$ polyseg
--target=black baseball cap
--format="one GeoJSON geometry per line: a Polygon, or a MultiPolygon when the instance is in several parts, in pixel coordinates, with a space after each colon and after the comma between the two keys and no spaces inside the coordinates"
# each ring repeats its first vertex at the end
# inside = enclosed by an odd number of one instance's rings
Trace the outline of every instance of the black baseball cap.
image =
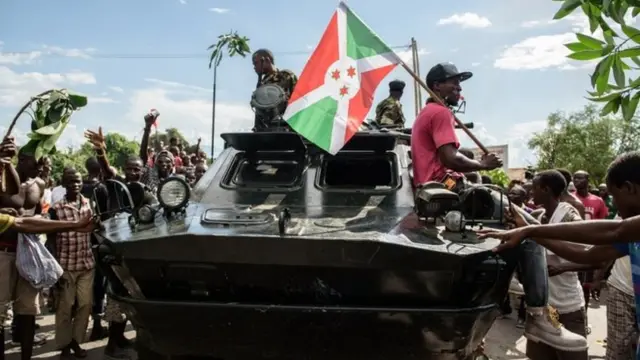
{"type": "Polygon", "coordinates": [[[470,72],[459,72],[457,68],[454,64],[449,62],[450,63],[441,63],[434,66],[430,69],[427,75],[426,80],[427,86],[431,88],[434,83],[454,78],[459,78],[460,81],[466,81],[474,75],[470,72]]]}

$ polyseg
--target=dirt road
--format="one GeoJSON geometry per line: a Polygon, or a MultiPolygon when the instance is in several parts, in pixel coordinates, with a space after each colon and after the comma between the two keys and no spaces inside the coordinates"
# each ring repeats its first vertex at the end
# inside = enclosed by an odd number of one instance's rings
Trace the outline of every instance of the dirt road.
{"type": "MultiPolygon", "coordinates": [[[[516,328],[516,313],[504,319],[497,319],[486,339],[487,354],[493,360],[524,360],[528,358],[524,355],[526,340],[522,335],[523,330],[516,328]]],[[[603,303],[606,296],[604,290],[601,302],[593,302],[588,311],[589,321],[592,326],[592,332],[588,339],[590,346],[589,350],[590,360],[599,359],[604,359],[605,349],[602,342],[606,337],[606,309],[603,303]]],[[[36,348],[34,354],[36,359],[58,359],[59,352],[55,351],[53,338],[54,315],[46,315],[38,322],[41,326],[40,332],[46,334],[50,340],[43,346],[36,348]]],[[[106,340],[82,344],[84,348],[90,351],[86,360],[102,360],[104,347],[106,344],[106,340]]],[[[6,360],[19,360],[19,348],[11,347],[7,341],[6,345],[9,349],[6,360]]],[[[135,332],[130,328],[126,335],[130,338],[135,338],[135,332]]],[[[132,360],[135,360],[135,354],[132,350],[132,360]]]]}

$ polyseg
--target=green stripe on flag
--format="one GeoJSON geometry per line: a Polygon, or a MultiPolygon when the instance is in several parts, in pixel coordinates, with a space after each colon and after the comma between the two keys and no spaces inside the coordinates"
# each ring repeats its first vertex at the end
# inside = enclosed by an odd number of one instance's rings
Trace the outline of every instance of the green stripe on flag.
{"type": "Polygon", "coordinates": [[[391,48],[388,46],[367,27],[358,16],[349,9],[346,9],[347,41],[347,56],[356,60],[385,53],[392,52],[391,48]]]}
{"type": "Polygon", "coordinates": [[[301,110],[288,119],[287,122],[294,130],[321,148],[327,151],[331,148],[331,143],[334,118],[338,108],[338,101],[328,96],[301,110]]]}

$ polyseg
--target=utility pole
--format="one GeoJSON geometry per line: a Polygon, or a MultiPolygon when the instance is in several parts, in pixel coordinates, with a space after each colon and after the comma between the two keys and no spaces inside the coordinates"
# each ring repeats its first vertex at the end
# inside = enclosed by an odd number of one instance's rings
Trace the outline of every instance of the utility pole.
{"type": "Polygon", "coordinates": [[[213,73],[212,96],[212,114],[211,137],[211,149],[210,156],[213,161],[214,155],[215,132],[215,125],[216,105],[216,101],[217,69],[218,65],[216,61],[213,67],[213,73]]]}
{"type": "MultiPolygon", "coordinates": [[[[414,73],[420,76],[419,55],[418,47],[415,38],[411,38],[412,61],[412,65],[414,73]]],[[[415,116],[417,117],[422,107],[422,98],[421,87],[419,83],[414,79],[414,104],[415,116]]]]}
{"type": "MultiPolygon", "coordinates": [[[[414,108],[415,116],[417,117],[419,112],[418,111],[419,107],[418,98],[419,85],[415,79],[413,80],[414,84],[414,108]]],[[[416,69],[416,57],[415,40],[412,36],[410,45],[411,49],[412,59],[412,69],[415,73],[416,69]]]]}

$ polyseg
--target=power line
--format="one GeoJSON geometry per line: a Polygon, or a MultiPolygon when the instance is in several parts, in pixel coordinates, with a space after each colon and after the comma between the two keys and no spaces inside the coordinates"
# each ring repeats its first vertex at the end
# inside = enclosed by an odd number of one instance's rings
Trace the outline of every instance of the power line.
{"type": "MultiPolygon", "coordinates": [[[[202,59],[208,57],[209,53],[193,54],[164,54],[160,53],[156,54],[148,53],[133,53],[129,54],[123,53],[116,53],[94,54],[88,53],[85,58],[100,59],[202,59]]],[[[278,57],[283,56],[306,55],[312,52],[309,50],[299,51],[273,51],[274,55],[278,57]]],[[[23,52],[0,51],[0,56],[4,55],[8,56],[15,55],[28,55],[34,52],[23,52]]],[[[64,58],[71,57],[61,53],[44,53],[40,55],[43,57],[64,58]]],[[[399,49],[406,50],[410,49],[410,45],[399,45],[389,47],[395,50],[399,49]]]]}

